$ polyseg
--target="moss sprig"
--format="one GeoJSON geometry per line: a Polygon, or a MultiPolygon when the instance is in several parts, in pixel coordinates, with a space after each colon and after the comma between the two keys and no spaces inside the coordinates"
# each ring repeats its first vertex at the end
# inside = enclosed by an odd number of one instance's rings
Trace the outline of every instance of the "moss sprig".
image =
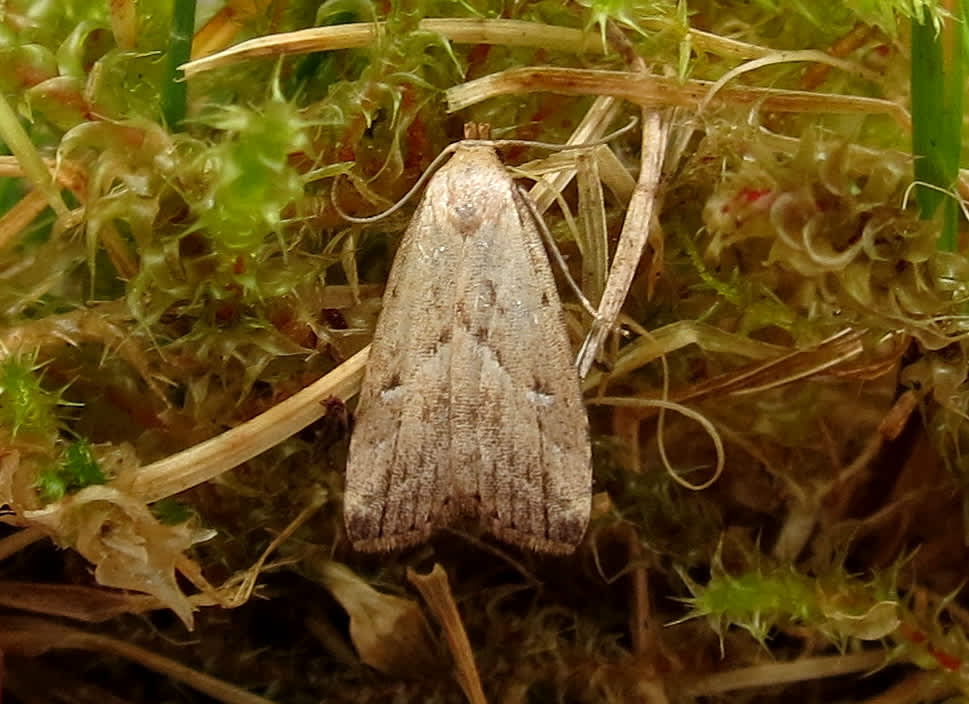
{"type": "Polygon", "coordinates": [[[92,451],[91,443],[87,439],[81,438],[65,446],[60,462],[55,466],[43,471],[38,475],[36,486],[41,498],[48,502],[58,501],[66,495],[77,491],[88,486],[107,483],[108,478],[92,451]]]}
{"type": "Polygon", "coordinates": [[[59,421],[56,408],[63,403],[61,393],[47,388],[42,384],[43,372],[43,365],[36,362],[36,355],[29,357],[12,355],[0,363],[0,423],[15,436],[24,432],[44,436],[49,436],[56,431],[59,421]]]}

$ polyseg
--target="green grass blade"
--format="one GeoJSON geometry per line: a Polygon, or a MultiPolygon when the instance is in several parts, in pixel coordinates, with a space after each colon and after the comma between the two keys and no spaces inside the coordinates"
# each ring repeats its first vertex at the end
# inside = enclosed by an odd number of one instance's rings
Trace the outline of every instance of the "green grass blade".
{"type": "Polygon", "coordinates": [[[196,16],[196,0],[175,0],[174,2],[166,69],[161,92],[162,118],[171,131],[178,131],[186,114],[187,88],[183,73],[178,67],[189,60],[196,16]]]}
{"type": "MultiPolygon", "coordinates": [[[[966,3],[961,3],[962,22],[950,22],[939,33],[927,19],[912,21],[912,43],[911,82],[913,130],[912,147],[915,158],[915,179],[937,188],[916,188],[916,198],[924,219],[932,218],[945,195],[942,190],[951,189],[957,177],[961,150],[961,130],[966,57],[965,36],[966,3]]],[[[953,251],[957,248],[958,208],[952,199],[943,209],[942,229],[938,246],[944,251],[953,251]]]]}

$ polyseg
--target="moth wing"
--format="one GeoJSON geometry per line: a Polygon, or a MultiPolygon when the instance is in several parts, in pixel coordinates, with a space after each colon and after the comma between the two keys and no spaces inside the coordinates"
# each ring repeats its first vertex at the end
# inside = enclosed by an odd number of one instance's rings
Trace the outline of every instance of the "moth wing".
{"type": "Polygon", "coordinates": [[[349,538],[358,550],[388,550],[415,544],[427,538],[435,527],[450,520],[451,497],[449,420],[451,348],[449,343],[451,316],[435,320],[435,312],[453,309],[455,273],[458,269],[462,242],[449,228],[447,208],[441,208],[443,170],[433,177],[400,244],[390,273],[357,406],[356,421],[349,448],[344,503],[345,522],[349,538]]]}
{"type": "Polygon", "coordinates": [[[461,146],[448,164],[433,177],[403,239],[392,269],[358,405],[357,424],[350,442],[345,497],[345,517],[349,538],[359,550],[394,549],[419,542],[458,512],[476,515],[485,528],[507,542],[546,552],[570,552],[583,535],[590,511],[591,470],[587,420],[561,307],[548,261],[531,212],[492,149],[461,146]]]}
{"type": "Polygon", "coordinates": [[[459,503],[464,510],[476,513],[483,527],[505,541],[535,550],[559,553],[571,552],[584,534],[590,513],[591,463],[587,417],[559,297],[533,214],[493,151],[489,154],[498,170],[489,171],[487,184],[469,178],[460,188],[477,203],[472,234],[468,235],[456,282],[455,311],[452,342],[451,456],[459,503]]]}

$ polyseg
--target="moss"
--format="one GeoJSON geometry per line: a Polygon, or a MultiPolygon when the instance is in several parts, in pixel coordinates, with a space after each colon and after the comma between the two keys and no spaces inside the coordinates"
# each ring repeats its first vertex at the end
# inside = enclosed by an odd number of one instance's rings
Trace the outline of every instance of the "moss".
{"type": "MultiPolygon", "coordinates": [[[[446,654],[425,640],[382,673],[358,657],[426,628],[405,574],[444,564],[489,701],[692,701],[702,697],[858,701],[894,696],[915,681],[938,698],[965,694],[968,549],[969,273],[963,240],[939,252],[942,215],[926,219],[909,196],[914,177],[909,126],[911,19],[944,38],[952,23],[938,2],[529,1],[259,2],[210,6],[195,24],[194,50],[200,55],[263,37],[262,50],[186,78],[185,117],[177,131],[161,121],[172,10],[169,1],[42,3],[12,0],[0,25],[0,90],[16,114],[0,124],[1,136],[17,156],[0,165],[0,495],[11,530],[8,579],[131,590],[123,610],[151,614],[78,627],[135,643],[278,701],[461,701],[446,654]],[[615,335],[587,380],[596,494],[588,538],[573,557],[550,559],[515,551],[458,527],[409,552],[366,557],[348,549],[342,525],[343,474],[353,415],[353,359],[370,340],[388,270],[410,206],[369,225],[346,222],[334,207],[360,217],[382,212],[404,195],[468,120],[490,123],[496,136],[563,142],[616,85],[662,111],[671,129],[646,254],[636,269],[615,335]],[[308,405],[318,420],[301,430],[265,414],[332,372],[333,389],[308,405]],[[708,488],[719,453],[693,419],[655,401],[677,401],[708,420],[723,442],[724,471],[708,488]],[[349,45],[295,47],[274,35],[313,28],[349,45]],[[324,576],[335,574],[369,599],[350,615],[324,576]],[[456,115],[448,114],[449,89],[476,84],[482,98],[456,115]],[[572,71],[549,91],[543,68],[608,71],[582,83],[572,71]],[[530,67],[525,88],[484,83],[530,67]],[[238,449],[262,432],[266,449],[242,462],[238,449]],[[467,19],[459,28],[431,30],[422,20],[467,19]],[[49,535],[63,551],[15,542],[49,535]],[[763,664],[794,668],[804,684],[763,664]]],[[[621,133],[598,151],[602,191],[565,186],[544,218],[577,279],[584,252],[616,249],[643,149],[637,133],[621,133]],[[588,247],[583,222],[606,223],[601,247],[588,247]]],[[[32,663],[71,672],[77,689],[94,680],[126,699],[184,700],[188,690],[103,654],[32,663]]],[[[502,151],[507,164],[546,180],[575,159],[520,145],[502,151]]],[[[577,348],[594,322],[563,284],[565,313],[577,348]]],[[[37,700],[43,677],[16,677],[26,659],[10,657],[11,687],[37,700]]],[[[617,101],[604,132],[641,113],[639,106],[617,101]]],[[[965,165],[965,149],[944,147],[948,166],[965,165]]],[[[81,602],[93,622],[102,602],[81,602]]]]}
{"type": "Polygon", "coordinates": [[[36,484],[41,498],[48,502],[58,501],[66,495],[88,486],[107,483],[108,479],[92,452],[90,443],[82,438],[66,446],[61,461],[57,466],[39,473],[36,484]]]}
{"type": "Polygon", "coordinates": [[[10,357],[0,364],[0,421],[14,436],[24,431],[41,435],[49,435],[58,425],[56,409],[61,400],[59,394],[50,391],[41,384],[42,369],[35,360],[10,357]]]}

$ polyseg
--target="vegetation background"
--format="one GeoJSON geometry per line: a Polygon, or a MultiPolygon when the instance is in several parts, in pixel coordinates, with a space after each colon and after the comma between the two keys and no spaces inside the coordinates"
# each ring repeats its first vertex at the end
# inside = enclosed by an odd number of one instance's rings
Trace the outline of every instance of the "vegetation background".
{"type": "Polygon", "coordinates": [[[11,702],[440,702],[959,701],[969,693],[967,627],[969,374],[965,116],[969,5],[958,0],[774,2],[639,0],[439,0],[67,1],[8,0],[0,6],[0,318],[0,639],[3,692],[11,702]],[[536,183],[532,192],[573,277],[593,306],[616,295],[622,311],[591,316],[560,278],[576,350],[591,331],[608,333],[585,383],[594,449],[594,519],[573,556],[550,558],[519,551],[460,525],[405,553],[361,555],[348,546],[342,524],[343,473],[353,406],[386,276],[411,206],[368,226],[343,219],[382,212],[407,192],[468,121],[490,123],[496,137],[593,145],[634,118],[636,126],[586,149],[553,153],[522,144],[501,150],[508,166],[536,183]]]}

